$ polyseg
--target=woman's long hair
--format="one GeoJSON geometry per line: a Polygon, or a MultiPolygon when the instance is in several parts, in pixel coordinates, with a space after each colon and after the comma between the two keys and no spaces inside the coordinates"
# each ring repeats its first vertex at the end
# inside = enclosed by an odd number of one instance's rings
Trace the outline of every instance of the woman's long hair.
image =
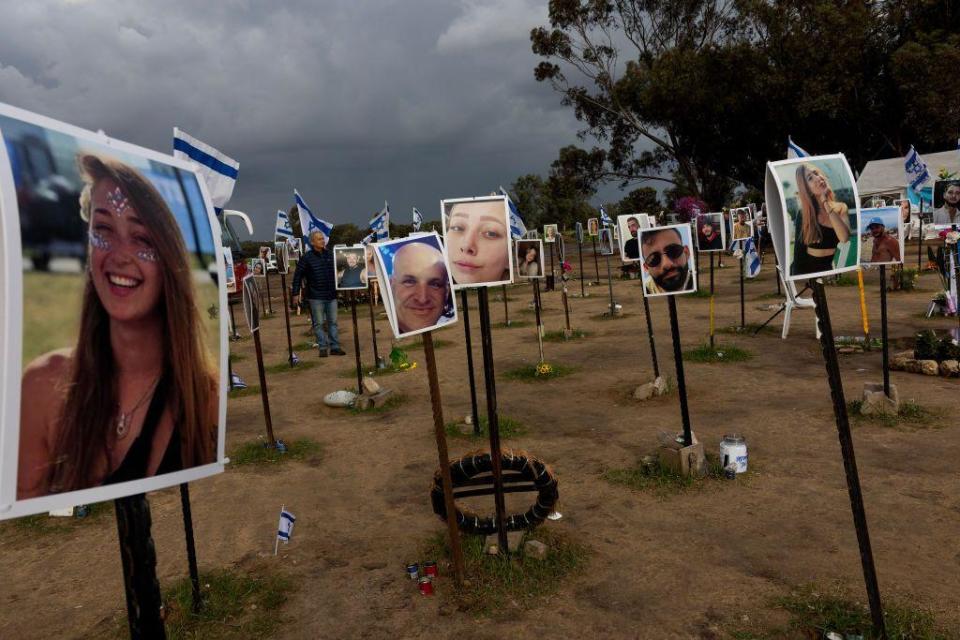
{"type": "MultiPolygon", "coordinates": [[[[80,197],[81,217],[88,222],[91,216],[91,194],[94,184],[105,179],[113,180],[130,200],[144,226],[149,230],[158,256],[163,289],[158,311],[163,315],[163,370],[168,373],[167,403],[180,439],[182,468],[214,462],[217,430],[209,422],[209,405],[216,391],[216,381],[203,340],[203,331],[196,305],[187,251],[174,216],[157,190],[136,170],[114,159],[82,153],[78,157],[79,170],[86,185],[80,197]]],[[[85,488],[96,485],[108,453],[108,435],[117,418],[118,387],[110,338],[110,319],[96,291],[88,269],[83,298],[79,336],[73,357],[57,439],[53,446],[52,465],[48,475],[48,491],[54,493],[85,488]]]]}
{"type": "MultiPolygon", "coordinates": [[[[822,242],[822,236],[817,218],[820,211],[820,204],[816,197],[811,193],[807,184],[807,177],[810,172],[823,176],[822,171],[810,163],[803,163],[797,167],[795,176],[797,183],[801,214],[803,244],[807,245],[816,244],[822,242]]],[[[826,203],[835,201],[834,192],[827,181],[826,203]]]]}

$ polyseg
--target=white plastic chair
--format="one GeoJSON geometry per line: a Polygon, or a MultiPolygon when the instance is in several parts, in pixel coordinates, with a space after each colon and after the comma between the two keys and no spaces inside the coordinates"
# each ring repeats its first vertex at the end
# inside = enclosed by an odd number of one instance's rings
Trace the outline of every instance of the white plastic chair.
{"type": "MultiPolygon", "coordinates": [[[[777,273],[783,285],[786,295],[786,299],[782,304],[784,314],[784,318],[781,338],[785,340],[788,336],[791,322],[793,308],[804,308],[815,309],[816,305],[813,299],[800,296],[793,281],[784,279],[780,266],[777,266],[777,273]]],[[[815,320],[815,329],[817,338],[820,338],[819,322],[815,320]]]]}

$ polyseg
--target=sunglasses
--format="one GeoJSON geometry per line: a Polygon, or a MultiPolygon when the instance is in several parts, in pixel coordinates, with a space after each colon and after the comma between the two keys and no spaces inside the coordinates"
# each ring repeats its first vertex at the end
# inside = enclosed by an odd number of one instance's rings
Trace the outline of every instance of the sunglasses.
{"type": "Polygon", "coordinates": [[[647,255],[644,260],[645,265],[649,267],[658,267],[662,261],[664,253],[671,260],[676,261],[684,252],[685,248],[682,244],[675,243],[667,245],[662,253],[658,251],[647,255]]]}

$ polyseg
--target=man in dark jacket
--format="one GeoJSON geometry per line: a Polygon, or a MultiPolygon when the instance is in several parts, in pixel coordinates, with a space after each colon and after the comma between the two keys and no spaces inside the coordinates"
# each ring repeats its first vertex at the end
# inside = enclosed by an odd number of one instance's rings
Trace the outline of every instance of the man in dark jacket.
{"type": "Polygon", "coordinates": [[[298,261],[293,279],[292,292],[293,296],[292,303],[298,304],[302,278],[307,277],[306,296],[311,308],[314,332],[317,339],[320,357],[326,357],[328,349],[331,355],[345,355],[339,344],[337,320],[336,276],[333,252],[325,249],[325,236],[318,231],[314,231],[309,238],[312,250],[305,253],[298,261]],[[323,330],[324,318],[327,325],[327,335],[323,330]]]}

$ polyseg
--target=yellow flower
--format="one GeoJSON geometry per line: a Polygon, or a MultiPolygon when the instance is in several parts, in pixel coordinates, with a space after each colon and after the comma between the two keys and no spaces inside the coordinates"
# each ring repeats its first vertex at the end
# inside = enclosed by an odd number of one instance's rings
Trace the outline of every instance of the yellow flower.
{"type": "Polygon", "coordinates": [[[543,376],[548,375],[554,371],[551,365],[547,363],[540,363],[536,368],[536,374],[543,376]]]}
{"type": "Polygon", "coordinates": [[[417,363],[415,362],[414,362],[408,367],[411,369],[415,369],[417,367],[417,363]]]}

